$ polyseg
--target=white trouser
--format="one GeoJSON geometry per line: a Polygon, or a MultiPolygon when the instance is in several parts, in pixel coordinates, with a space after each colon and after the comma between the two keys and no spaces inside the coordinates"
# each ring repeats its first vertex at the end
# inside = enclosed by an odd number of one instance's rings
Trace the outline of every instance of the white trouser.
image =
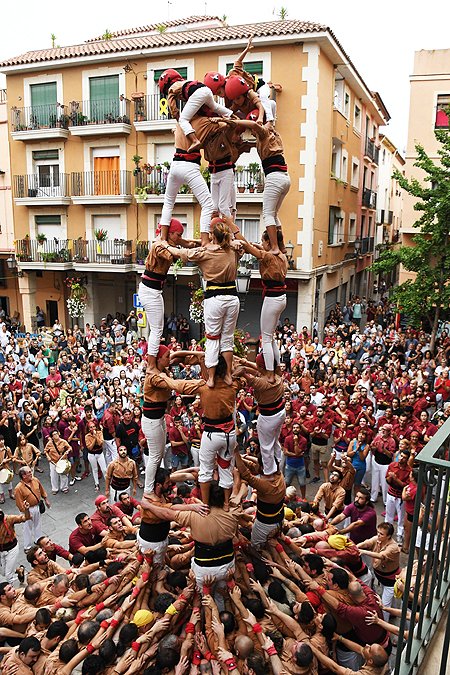
{"type": "Polygon", "coordinates": [[[396,513],[398,518],[397,534],[403,538],[404,532],[404,528],[405,506],[403,501],[401,498],[392,496],[388,492],[386,500],[386,514],[385,521],[389,523],[393,524],[396,513]]]}
{"type": "Polygon", "coordinates": [[[211,174],[210,183],[211,195],[215,210],[224,215],[230,216],[233,203],[233,198],[232,194],[234,185],[234,170],[231,168],[211,174]]]}
{"type": "MultiPolygon", "coordinates": [[[[394,596],[394,586],[385,586],[381,583],[382,591],[381,597],[383,606],[387,607],[391,607],[393,602],[394,596]]],[[[389,622],[391,620],[389,612],[383,611],[383,616],[384,620],[389,622]]]]}
{"type": "Polygon", "coordinates": [[[63,491],[67,491],[68,487],[68,475],[64,474],[58,474],[56,470],[56,465],[49,461],[50,474],[51,486],[53,492],[57,492],[60,488],[62,492],[63,491]]]}
{"type": "Polygon", "coordinates": [[[190,95],[181,113],[178,121],[183,133],[187,136],[188,134],[195,133],[190,121],[203,105],[205,105],[216,113],[216,116],[230,117],[232,115],[232,111],[224,106],[219,104],[215,101],[211,90],[206,86],[198,89],[190,95]]]}
{"type": "Polygon", "coordinates": [[[253,524],[251,534],[251,543],[255,548],[260,549],[264,547],[268,540],[270,536],[274,536],[276,531],[281,530],[281,524],[279,523],[272,524],[262,523],[256,519],[253,524]]]}
{"type": "Polygon", "coordinates": [[[29,511],[30,513],[31,519],[26,521],[23,526],[23,536],[24,541],[23,543],[25,551],[35,545],[36,540],[42,536],[41,521],[41,515],[39,509],[39,505],[35,505],[30,507],[29,511]]]}
{"type": "Polygon", "coordinates": [[[141,538],[138,532],[137,537],[137,542],[140,549],[142,553],[149,549],[150,549],[154,552],[153,561],[154,564],[164,564],[165,556],[168,546],[169,540],[167,538],[161,542],[149,542],[141,538]]]}
{"type": "Polygon", "coordinates": [[[164,328],[164,301],[162,291],[150,288],[140,282],[138,291],[139,299],[146,313],[149,328],[148,343],[148,354],[156,357],[159,349],[164,328]]]}
{"type": "Polygon", "coordinates": [[[118,458],[118,450],[117,445],[115,439],[109,440],[104,440],[104,450],[106,466],[108,466],[110,463],[118,458]]]}
{"type": "Polygon", "coordinates": [[[373,578],[373,576],[369,568],[368,568],[366,573],[358,578],[358,582],[359,581],[369,586],[371,585],[373,578]]]}
{"type": "Polygon", "coordinates": [[[379,489],[381,485],[383,503],[386,504],[387,490],[386,476],[388,465],[380,465],[373,458],[372,465],[371,502],[377,501],[379,489]]]}
{"type": "Polygon", "coordinates": [[[199,453],[200,469],[198,479],[200,483],[208,482],[213,480],[215,466],[217,457],[217,462],[219,478],[219,485],[226,490],[233,487],[234,450],[236,443],[236,435],[234,429],[228,434],[221,432],[211,432],[203,431],[199,453]]]}
{"type": "Polygon", "coordinates": [[[278,212],[284,199],[289,191],[291,183],[287,172],[275,171],[268,174],[265,178],[263,197],[263,205],[262,214],[264,227],[271,226],[276,226],[281,227],[281,223],[278,217],[278,212]]]}
{"type": "Polygon", "coordinates": [[[258,88],[257,93],[260,97],[261,103],[264,109],[266,118],[266,122],[273,121],[275,120],[276,112],[276,103],[270,97],[270,88],[268,84],[265,84],[258,88]]]}
{"type": "Polygon", "coordinates": [[[201,206],[200,227],[200,232],[209,232],[212,215],[214,208],[210,193],[207,184],[200,171],[200,166],[196,163],[185,161],[172,161],[168,176],[162,212],[160,221],[160,225],[169,226],[172,216],[173,209],[179,188],[183,184],[187,184],[201,206]]]}
{"type": "Polygon", "coordinates": [[[191,444],[190,450],[194,467],[198,467],[199,465],[199,458],[200,446],[196,446],[191,444]]]}
{"type": "Polygon", "coordinates": [[[257,419],[257,432],[260,445],[263,468],[264,475],[269,475],[275,472],[277,468],[275,457],[279,463],[281,461],[282,453],[281,446],[279,442],[279,437],[282,426],[285,420],[285,411],[284,409],[274,415],[265,416],[267,415],[260,414],[257,419]]]}
{"type": "Polygon", "coordinates": [[[160,465],[164,455],[166,444],[166,426],[165,417],[158,419],[152,419],[142,416],[141,422],[142,426],[142,430],[147,440],[148,453],[145,475],[144,495],[148,495],[153,491],[156,472],[160,465]]]}
{"type": "Polygon", "coordinates": [[[3,575],[6,579],[6,581],[13,585],[16,580],[15,569],[16,571],[17,562],[19,551],[18,542],[11,550],[7,551],[0,552],[0,575],[3,575]]]}
{"type": "Polygon", "coordinates": [[[230,195],[231,201],[231,216],[235,216],[236,213],[237,195],[236,183],[233,178],[233,182],[230,195]]]}
{"type": "Polygon", "coordinates": [[[120,489],[116,489],[110,486],[110,490],[109,503],[113,504],[119,501],[119,496],[124,493],[126,493],[131,496],[131,483],[128,488],[120,489]]]}
{"type": "Polygon", "coordinates": [[[214,584],[227,578],[228,573],[235,570],[235,561],[233,560],[223,565],[218,566],[204,567],[197,564],[192,557],[191,568],[196,576],[197,588],[202,593],[204,579],[208,576],[214,576],[214,584]]]}
{"type": "Polygon", "coordinates": [[[98,454],[90,453],[89,451],[88,455],[88,459],[91,467],[94,480],[95,486],[99,486],[99,477],[98,468],[100,467],[104,478],[106,475],[106,463],[105,458],[102,452],[98,454]]]}
{"type": "Polygon", "coordinates": [[[274,333],[278,324],[280,316],[286,307],[287,302],[286,293],[278,297],[265,297],[263,303],[260,318],[260,323],[262,339],[262,346],[265,365],[266,369],[270,371],[274,371],[274,363],[280,364],[280,356],[278,346],[274,338],[274,333]]]}
{"type": "Polygon", "coordinates": [[[229,352],[233,352],[234,342],[234,333],[239,313],[240,306],[239,297],[232,295],[218,295],[204,300],[204,320],[206,340],[205,357],[205,363],[206,369],[217,365],[220,353],[229,352]],[[208,335],[217,337],[219,339],[210,339],[208,335]]]}
{"type": "MultiPolygon", "coordinates": [[[[4,489],[6,484],[4,484],[0,483],[0,495],[4,495],[5,494],[4,489]]],[[[12,483],[8,483],[10,484],[7,484],[8,488],[8,491],[11,496],[12,492],[12,483]]]]}

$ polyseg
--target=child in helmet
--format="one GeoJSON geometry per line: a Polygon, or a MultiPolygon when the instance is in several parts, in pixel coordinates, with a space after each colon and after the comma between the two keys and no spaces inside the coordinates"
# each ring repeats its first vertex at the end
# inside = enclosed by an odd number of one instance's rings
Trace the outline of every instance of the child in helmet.
{"type": "Polygon", "coordinates": [[[246,79],[242,76],[232,76],[227,78],[225,86],[225,101],[230,107],[232,112],[239,116],[244,118],[252,111],[256,109],[258,112],[257,122],[262,125],[264,121],[264,108],[258,95],[250,86],[246,79]]]}
{"type": "MultiPolygon", "coordinates": [[[[197,81],[186,81],[175,69],[168,69],[161,74],[158,83],[161,95],[167,97],[170,111],[173,117],[177,119],[183,132],[190,142],[188,152],[198,152],[202,145],[196,136],[190,121],[195,114],[204,114],[209,115],[213,114],[224,117],[231,116],[232,111],[217,103],[214,99],[212,89],[204,83],[197,81]],[[178,106],[179,101],[185,101],[184,107],[180,114],[178,106]]],[[[216,90],[223,86],[225,78],[216,72],[217,78],[213,78],[214,73],[208,73],[210,83],[216,90]]]]}

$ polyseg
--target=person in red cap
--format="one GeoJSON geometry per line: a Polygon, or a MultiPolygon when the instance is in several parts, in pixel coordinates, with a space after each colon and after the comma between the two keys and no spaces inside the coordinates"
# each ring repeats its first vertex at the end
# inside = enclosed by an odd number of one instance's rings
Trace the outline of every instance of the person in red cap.
{"type": "Polygon", "coordinates": [[[277,229],[281,229],[281,223],[278,216],[282,203],[290,189],[290,179],[284,155],[282,139],[275,129],[267,126],[262,126],[254,119],[258,112],[255,110],[248,115],[246,120],[227,119],[227,123],[234,126],[239,130],[249,129],[256,139],[257,150],[262,163],[265,176],[265,181],[263,197],[263,207],[262,211],[263,223],[267,231],[273,252],[278,255],[284,248],[284,243],[280,249],[278,242],[277,229]]]}
{"type": "Polygon", "coordinates": [[[214,218],[211,222],[211,244],[200,249],[188,250],[177,249],[168,245],[168,251],[185,262],[189,261],[196,262],[199,267],[206,282],[206,289],[204,298],[204,319],[206,343],[205,365],[208,370],[207,386],[214,387],[215,370],[221,353],[227,365],[227,372],[225,376],[225,384],[232,385],[231,375],[234,341],[234,331],[236,326],[240,305],[236,287],[236,279],[238,262],[243,252],[231,246],[231,233],[227,224],[220,218],[214,218]]]}
{"type": "MultiPolygon", "coordinates": [[[[168,271],[174,260],[173,256],[169,252],[162,244],[161,240],[158,235],[151,245],[145,263],[145,268],[138,291],[139,299],[146,313],[149,326],[148,352],[147,359],[150,366],[154,368],[164,328],[164,301],[162,291],[168,271]]],[[[181,244],[190,245],[182,240],[183,226],[179,220],[172,218],[167,229],[169,241],[174,247],[181,244]]]]}

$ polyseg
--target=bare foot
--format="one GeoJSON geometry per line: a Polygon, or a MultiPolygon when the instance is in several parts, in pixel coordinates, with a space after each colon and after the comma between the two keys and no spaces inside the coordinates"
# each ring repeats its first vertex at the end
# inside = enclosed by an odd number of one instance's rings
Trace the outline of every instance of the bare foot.
{"type": "Polygon", "coordinates": [[[214,378],[208,378],[207,382],[206,380],[206,385],[210,388],[214,388],[214,378]]]}
{"type": "Polygon", "coordinates": [[[273,372],[267,372],[267,378],[268,382],[273,383],[275,382],[275,373],[273,372]]]}
{"type": "Polygon", "coordinates": [[[231,377],[230,375],[226,375],[224,378],[225,385],[226,384],[231,386],[233,382],[231,377]]]}
{"type": "Polygon", "coordinates": [[[276,248],[272,248],[271,251],[274,255],[278,255],[280,254],[280,250],[277,246],[276,248]]]}
{"type": "Polygon", "coordinates": [[[189,153],[198,152],[199,152],[202,147],[202,145],[200,141],[196,141],[189,146],[188,151],[189,153]]]}

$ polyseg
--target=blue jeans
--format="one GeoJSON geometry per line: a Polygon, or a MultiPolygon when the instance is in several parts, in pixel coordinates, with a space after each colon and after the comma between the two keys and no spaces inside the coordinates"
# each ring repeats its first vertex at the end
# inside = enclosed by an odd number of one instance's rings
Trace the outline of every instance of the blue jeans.
{"type": "Polygon", "coordinates": [[[183,468],[187,468],[188,464],[188,456],[186,455],[178,455],[172,454],[172,468],[174,469],[183,468]]]}
{"type": "Polygon", "coordinates": [[[296,475],[300,487],[307,485],[306,484],[306,471],[305,466],[299,467],[293,467],[286,464],[285,467],[285,480],[287,486],[291,485],[293,479],[296,475]]]}

